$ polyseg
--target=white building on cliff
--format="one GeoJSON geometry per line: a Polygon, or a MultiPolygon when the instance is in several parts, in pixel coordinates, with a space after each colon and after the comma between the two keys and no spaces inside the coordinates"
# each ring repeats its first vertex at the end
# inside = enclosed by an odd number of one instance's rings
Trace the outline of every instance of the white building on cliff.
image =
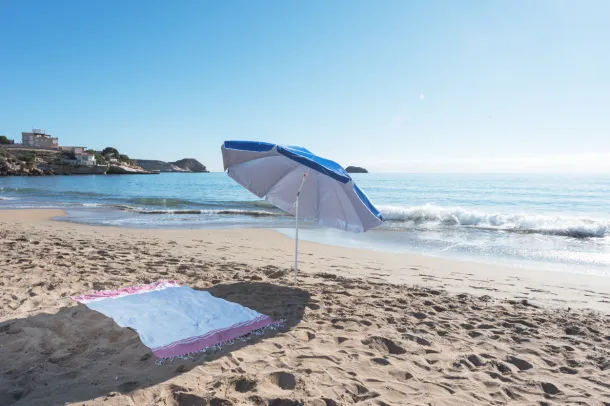
{"type": "Polygon", "coordinates": [[[48,149],[58,149],[58,138],[45,133],[45,131],[41,129],[33,129],[32,132],[22,132],[22,145],[25,147],[37,148],[48,149]]]}

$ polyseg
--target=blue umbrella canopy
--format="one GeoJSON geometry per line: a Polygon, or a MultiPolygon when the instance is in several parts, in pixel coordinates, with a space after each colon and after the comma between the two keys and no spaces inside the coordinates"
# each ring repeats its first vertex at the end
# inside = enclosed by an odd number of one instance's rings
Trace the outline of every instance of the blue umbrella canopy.
{"type": "Polygon", "coordinates": [[[264,142],[242,141],[226,141],[222,147],[224,169],[230,177],[260,198],[264,198],[277,207],[296,216],[296,204],[298,195],[299,217],[316,222],[324,226],[357,232],[366,231],[381,224],[382,216],[365,194],[353,181],[349,174],[336,162],[316,155],[303,147],[278,145],[264,142]]]}

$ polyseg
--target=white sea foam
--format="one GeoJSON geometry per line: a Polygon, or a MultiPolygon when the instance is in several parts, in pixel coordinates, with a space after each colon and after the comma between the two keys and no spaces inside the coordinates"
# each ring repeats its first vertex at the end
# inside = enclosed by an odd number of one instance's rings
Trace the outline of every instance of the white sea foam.
{"type": "Polygon", "coordinates": [[[610,220],[561,216],[536,215],[528,214],[511,214],[491,213],[470,210],[459,207],[443,207],[431,205],[405,207],[399,206],[381,206],[380,209],[384,218],[387,222],[404,222],[417,225],[464,226],[486,229],[493,229],[507,231],[556,235],[584,238],[595,237],[599,238],[610,237],[610,220]]]}
{"type": "Polygon", "coordinates": [[[138,212],[141,214],[160,215],[164,214],[181,215],[195,214],[210,215],[239,215],[257,217],[279,216],[283,215],[282,213],[262,210],[245,210],[231,209],[209,210],[191,210],[187,209],[185,210],[142,210],[138,212]]]}

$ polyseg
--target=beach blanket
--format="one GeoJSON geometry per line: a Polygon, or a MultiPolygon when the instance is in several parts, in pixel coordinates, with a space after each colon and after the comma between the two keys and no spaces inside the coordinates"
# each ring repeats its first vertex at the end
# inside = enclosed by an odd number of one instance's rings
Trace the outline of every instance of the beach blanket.
{"type": "Polygon", "coordinates": [[[155,283],[129,287],[111,291],[104,291],[78,296],[73,299],[113,319],[119,326],[132,328],[138,333],[143,344],[150,348],[157,358],[169,358],[205,350],[222,344],[277,325],[271,318],[241,305],[218,298],[205,291],[198,291],[186,286],[181,286],[173,281],[160,281],[155,283]]]}

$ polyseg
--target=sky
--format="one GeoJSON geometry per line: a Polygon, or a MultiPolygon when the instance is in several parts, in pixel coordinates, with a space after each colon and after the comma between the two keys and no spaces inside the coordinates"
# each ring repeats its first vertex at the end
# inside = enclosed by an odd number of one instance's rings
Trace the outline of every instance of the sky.
{"type": "Polygon", "coordinates": [[[19,140],[21,132],[40,127],[59,138],[60,145],[81,145],[98,150],[110,145],[133,158],[171,160],[192,156],[214,171],[222,171],[220,147],[224,140],[256,140],[305,146],[313,152],[345,165],[359,165],[376,172],[610,172],[610,1],[545,0],[381,1],[345,0],[259,1],[53,0],[0,0],[0,133],[19,140]]]}

